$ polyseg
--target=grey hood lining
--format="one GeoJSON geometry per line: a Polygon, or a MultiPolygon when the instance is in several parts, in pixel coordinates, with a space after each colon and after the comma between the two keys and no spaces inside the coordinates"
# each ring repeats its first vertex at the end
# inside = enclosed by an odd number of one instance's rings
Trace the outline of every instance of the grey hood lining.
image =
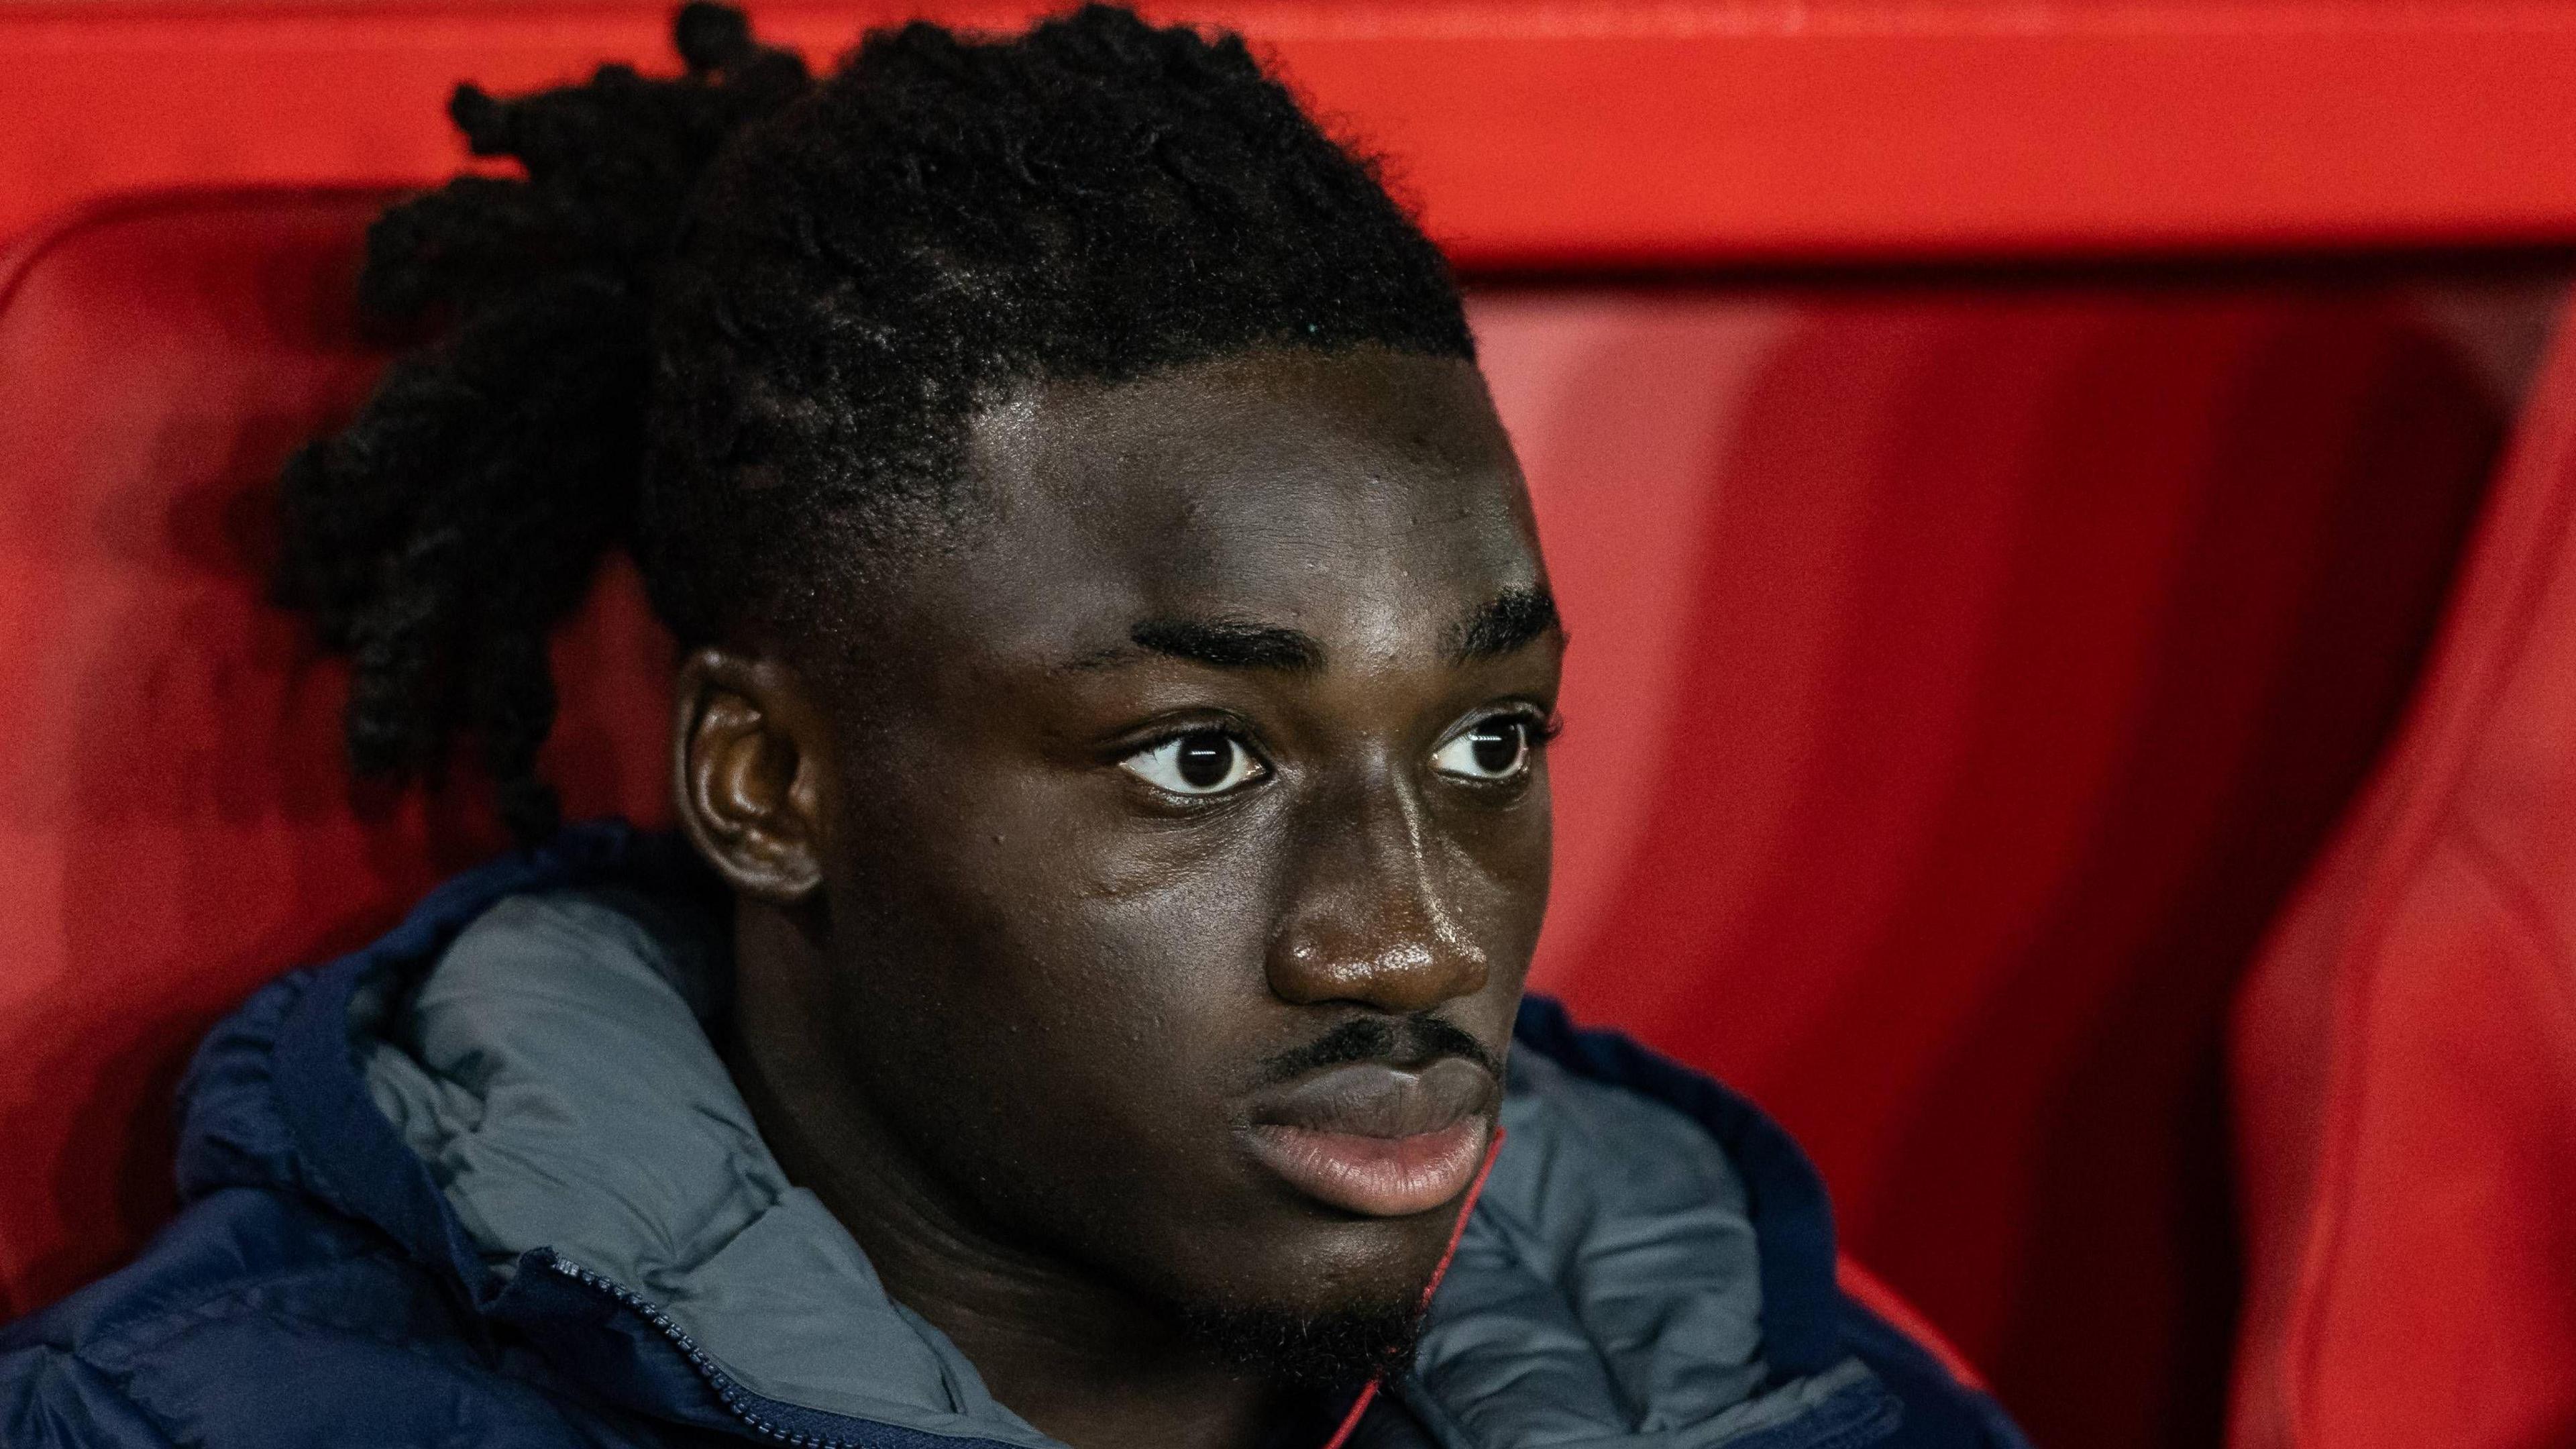
{"type": "MultiPolygon", "coordinates": [[[[722,997],[722,946],[638,897],[565,891],[505,898],[461,933],[423,977],[361,998],[352,1009],[353,1043],[375,1104],[429,1169],[488,1266],[506,1274],[521,1254],[541,1247],[658,1305],[726,1373],[768,1399],[931,1434],[1063,1449],[996,1400],[947,1336],[887,1295],[859,1246],[816,1197],[786,1181],[700,1023],[722,997]]],[[[1875,1385],[1856,1358],[1806,1378],[1776,1382],[1761,1358],[1758,1254],[1740,1179],[1710,1136],[1674,1109],[1517,1053],[1503,1112],[1508,1138],[1428,1316],[1416,1373],[1383,1399],[1357,1443],[1464,1449],[1712,1449],[1772,1434],[1831,1400],[1875,1385]]]]}

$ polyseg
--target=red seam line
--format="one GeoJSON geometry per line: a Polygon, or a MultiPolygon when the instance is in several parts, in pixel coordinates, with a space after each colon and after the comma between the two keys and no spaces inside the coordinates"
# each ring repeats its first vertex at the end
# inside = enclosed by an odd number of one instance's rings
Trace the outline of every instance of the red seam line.
{"type": "MultiPolygon", "coordinates": [[[[1473,1210],[1484,1188],[1506,1135],[1498,1122],[1480,1170],[1466,1193],[1447,1245],[1423,1294],[1420,1307],[1426,1312],[1433,1295],[1451,1265],[1473,1210]]],[[[1343,1449],[1380,1390],[1381,1381],[1373,1380],[1364,1387],[1339,1427],[1322,1449],[1343,1449]]]]}

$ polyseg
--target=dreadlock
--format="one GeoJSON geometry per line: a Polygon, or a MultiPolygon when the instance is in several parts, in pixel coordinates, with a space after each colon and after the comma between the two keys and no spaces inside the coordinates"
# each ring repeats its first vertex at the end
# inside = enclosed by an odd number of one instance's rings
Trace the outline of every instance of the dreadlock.
{"type": "Polygon", "coordinates": [[[1370,165],[1329,140],[1233,36],[1149,26],[1125,10],[1093,5],[1006,39],[969,39],[925,22],[876,32],[820,83],[792,53],[758,45],[740,11],[694,2],[674,25],[685,74],[661,80],[609,65],[585,83],[504,101],[460,86],[449,111],[477,155],[515,158],[523,179],[468,176],[392,207],[370,230],[359,298],[365,314],[435,338],[395,362],[355,421],[296,455],[282,478],[284,545],[274,588],[354,664],[345,731],[354,767],[371,775],[434,773],[460,736],[475,741],[509,826],[524,840],[552,832],[558,807],[536,764],[557,707],[545,649],[551,627],[582,601],[603,552],[622,544],[637,560],[656,611],[685,645],[714,640],[738,620],[816,623],[846,562],[957,522],[967,418],[1018,384],[1117,380],[1265,346],[1473,355],[1458,297],[1439,254],[1389,198],[1370,165]]]}

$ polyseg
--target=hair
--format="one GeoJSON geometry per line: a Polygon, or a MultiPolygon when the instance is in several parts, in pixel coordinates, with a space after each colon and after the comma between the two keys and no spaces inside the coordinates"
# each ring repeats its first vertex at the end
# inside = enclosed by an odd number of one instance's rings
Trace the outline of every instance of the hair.
{"type": "Polygon", "coordinates": [[[1264,347],[1392,350],[1472,360],[1473,346],[1446,263],[1362,158],[1329,138],[1235,36],[1148,25],[1126,10],[1092,4],[1005,39],[968,38],[924,22],[872,33],[820,82],[794,54],[757,43],[740,11],[696,2],[674,24],[684,75],[661,80],[609,65],[584,83],[502,101],[462,85],[449,110],[477,156],[514,158],[521,176],[468,175],[391,207],[370,230],[358,294],[364,316],[430,339],[396,359],[353,422],[304,448],[284,470],[276,598],[310,615],[325,647],[352,660],[346,746],[361,774],[432,778],[470,738],[514,834],[534,840],[554,830],[559,807],[536,762],[557,710],[546,641],[615,546],[635,557],[654,608],[684,646],[716,641],[745,621],[792,630],[827,622],[849,560],[915,544],[967,519],[962,440],[969,417],[1023,385],[1112,381],[1264,347]]]}

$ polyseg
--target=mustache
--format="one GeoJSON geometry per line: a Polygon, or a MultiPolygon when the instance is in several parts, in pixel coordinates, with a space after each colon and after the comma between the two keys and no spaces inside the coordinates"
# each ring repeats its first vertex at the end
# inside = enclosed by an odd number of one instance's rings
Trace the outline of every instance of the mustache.
{"type": "Polygon", "coordinates": [[[1323,1068],[1364,1061],[1426,1062],[1449,1055],[1472,1061],[1500,1080],[1503,1068],[1495,1054],[1470,1033],[1435,1014],[1424,1012],[1402,1017],[1368,1016],[1349,1019],[1335,1026],[1313,1042],[1266,1059],[1261,1065],[1262,1085],[1274,1085],[1323,1068]]]}

